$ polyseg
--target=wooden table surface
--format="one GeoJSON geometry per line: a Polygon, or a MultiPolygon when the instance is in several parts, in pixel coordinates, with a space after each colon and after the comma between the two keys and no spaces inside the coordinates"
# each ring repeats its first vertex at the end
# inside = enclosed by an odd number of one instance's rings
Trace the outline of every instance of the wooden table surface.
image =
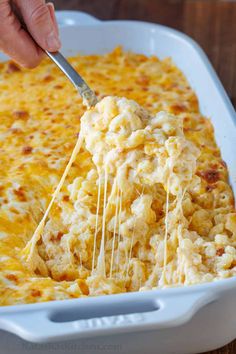
{"type": "MultiPolygon", "coordinates": [[[[231,100],[236,108],[236,0],[134,0],[55,0],[54,2],[56,9],[65,10],[79,10],[87,12],[101,19],[124,19],[143,20],[166,25],[175,28],[188,34],[198,42],[206,52],[214,66],[231,100]]],[[[236,340],[226,347],[207,353],[210,354],[236,354],[236,340]]]]}

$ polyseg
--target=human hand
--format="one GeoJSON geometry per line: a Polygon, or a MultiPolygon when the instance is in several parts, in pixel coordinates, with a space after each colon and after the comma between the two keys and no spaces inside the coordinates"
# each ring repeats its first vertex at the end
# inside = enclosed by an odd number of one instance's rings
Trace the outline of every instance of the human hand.
{"type": "Polygon", "coordinates": [[[41,48],[53,52],[59,50],[61,44],[60,43],[58,28],[55,16],[54,6],[51,2],[46,4],[44,0],[0,0],[0,49],[21,65],[25,67],[32,68],[37,66],[40,62],[43,56],[43,52],[41,48]],[[23,20],[31,36],[22,28],[21,19],[23,20]]]}

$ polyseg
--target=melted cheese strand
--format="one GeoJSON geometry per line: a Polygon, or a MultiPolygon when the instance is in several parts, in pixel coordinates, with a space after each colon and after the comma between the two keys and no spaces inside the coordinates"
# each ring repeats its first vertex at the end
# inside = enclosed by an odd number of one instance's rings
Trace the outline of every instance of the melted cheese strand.
{"type": "MultiPolygon", "coordinates": [[[[176,268],[178,277],[178,283],[181,284],[181,282],[183,270],[184,263],[182,258],[179,256],[179,252],[177,252],[177,270],[176,268]]],[[[180,240],[182,239],[182,225],[178,225],[177,236],[180,244],[180,240]]]]}
{"type": "MultiPolygon", "coordinates": [[[[167,243],[168,239],[168,231],[169,225],[168,221],[169,211],[169,181],[168,179],[167,186],[166,203],[166,207],[165,226],[164,247],[164,259],[163,274],[162,274],[164,284],[166,281],[166,276],[165,278],[166,272],[167,261],[168,253],[168,247],[167,243]]],[[[178,211],[181,215],[182,217],[182,203],[184,196],[187,187],[186,187],[183,193],[179,193],[176,198],[176,205],[175,209],[177,213],[178,211]]],[[[179,232],[179,227],[178,229],[178,234],[179,232]]]]}
{"type": "MultiPolygon", "coordinates": [[[[134,221],[133,230],[131,240],[131,244],[130,248],[129,253],[127,264],[126,273],[126,278],[128,277],[128,273],[130,265],[131,258],[132,254],[133,243],[134,237],[135,228],[137,219],[137,215],[136,214],[134,221]]],[[[144,191],[144,186],[143,186],[141,194],[138,193],[140,197],[141,198],[142,198],[144,191]]]]}
{"type": "MultiPolygon", "coordinates": [[[[181,283],[183,268],[183,258],[179,256],[179,252],[177,253],[178,261],[177,271],[178,277],[178,282],[181,283]]],[[[179,210],[180,216],[183,217],[183,210],[182,205],[185,194],[187,190],[187,187],[185,187],[185,188],[177,203],[177,206],[179,210]]],[[[178,241],[178,246],[180,245],[180,241],[183,239],[182,234],[183,225],[181,223],[178,227],[177,233],[178,241]]]]}
{"type": "Polygon", "coordinates": [[[135,219],[133,229],[131,240],[130,251],[129,249],[129,254],[127,262],[126,273],[126,277],[127,279],[128,275],[130,264],[132,253],[133,243],[134,237],[135,227],[137,216],[135,216],[135,219]]]}
{"type": "Polygon", "coordinates": [[[96,248],[96,244],[98,229],[98,220],[100,205],[101,186],[101,175],[99,172],[98,183],[98,193],[97,200],[96,217],[95,233],[94,236],[93,252],[92,263],[92,273],[94,270],[95,264],[96,248]]]}
{"type": "Polygon", "coordinates": [[[27,244],[22,253],[26,253],[28,255],[27,260],[27,262],[31,262],[34,254],[34,252],[36,245],[40,238],[44,228],[46,220],[53,204],[60,191],[69,172],[73,162],[74,162],[81,148],[83,140],[83,139],[80,133],[79,136],[69,161],[65,169],[60,181],[55,190],[52,197],[50,202],[43,216],[43,217],[37,227],[31,239],[27,244]]]}
{"type": "Polygon", "coordinates": [[[118,230],[118,237],[117,252],[117,265],[119,269],[119,258],[120,256],[119,247],[121,232],[120,225],[121,227],[121,220],[122,204],[122,191],[120,191],[120,197],[119,210],[118,223],[119,221],[118,230]]]}
{"type": "Polygon", "coordinates": [[[97,269],[97,273],[101,275],[102,276],[106,277],[105,258],[105,239],[106,215],[106,207],[107,193],[108,175],[107,168],[105,165],[104,172],[104,177],[105,175],[104,182],[104,191],[103,210],[102,229],[102,235],[100,248],[100,252],[98,258],[97,269]]]}
{"type": "Polygon", "coordinates": [[[164,283],[166,281],[165,272],[166,274],[167,257],[168,249],[167,245],[168,233],[168,223],[169,205],[169,179],[167,183],[166,201],[166,208],[165,223],[165,227],[164,244],[164,260],[163,271],[162,275],[164,283]]]}
{"type": "Polygon", "coordinates": [[[116,196],[116,200],[115,217],[114,226],[113,235],[112,246],[112,250],[110,266],[110,279],[112,276],[113,267],[114,257],[115,246],[116,234],[116,230],[118,214],[119,198],[119,189],[116,182],[116,187],[117,191],[116,196]]]}

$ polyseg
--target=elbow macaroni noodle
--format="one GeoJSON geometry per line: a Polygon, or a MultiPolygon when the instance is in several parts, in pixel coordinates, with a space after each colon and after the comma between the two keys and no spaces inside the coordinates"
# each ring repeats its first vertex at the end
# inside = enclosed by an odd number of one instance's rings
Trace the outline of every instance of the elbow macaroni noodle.
{"type": "MultiPolygon", "coordinates": [[[[1,210],[0,215],[0,296],[0,303],[4,305],[151,289],[158,287],[188,285],[234,276],[236,268],[235,238],[236,234],[236,216],[232,192],[228,183],[227,169],[215,144],[213,130],[210,121],[200,115],[196,98],[182,74],[168,59],[160,62],[157,58],[122,52],[118,47],[114,52],[103,56],[90,56],[71,59],[100,97],[100,102],[92,109],[85,112],[80,119],[77,112],[83,112],[82,102],[70,92],[70,88],[61,76],[47,61],[33,73],[16,69],[12,72],[10,64],[2,64],[2,77],[11,80],[13,76],[22,78],[27,93],[31,87],[33,98],[24,106],[24,93],[17,98],[10,89],[10,82],[7,96],[0,99],[2,121],[6,126],[1,128],[0,143],[0,156],[12,178],[3,170],[0,191],[1,210]],[[15,158],[6,159],[6,154],[11,151],[12,146],[15,150],[15,158]],[[35,102],[36,97],[42,104],[42,113],[38,112],[35,102]],[[52,98],[57,98],[58,106],[49,107],[48,101],[52,102],[52,98]],[[6,111],[11,103],[18,109],[13,112],[6,111]],[[76,147],[72,153],[76,131],[79,135],[76,147]],[[117,96],[106,96],[109,92],[117,96]]],[[[7,85],[3,79],[0,85],[7,85]]]]}

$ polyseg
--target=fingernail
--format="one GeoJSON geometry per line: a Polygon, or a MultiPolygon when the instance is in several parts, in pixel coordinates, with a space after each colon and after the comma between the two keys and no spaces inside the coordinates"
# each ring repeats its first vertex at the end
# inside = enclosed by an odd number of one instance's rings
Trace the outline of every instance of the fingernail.
{"type": "Polygon", "coordinates": [[[48,35],[46,42],[47,42],[47,46],[48,50],[54,52],[52,51],[56,51],[60,49],[61,44],[59,38],[54,34],[56,33],[52,32],[48,35]]]}
{"type": "Polygon", "coordinates": [[[53,3],[52,2],[48,2],[47,5],[48,6],[53,8],[54,11],[55,9],[55,7],[53,3]]]}

